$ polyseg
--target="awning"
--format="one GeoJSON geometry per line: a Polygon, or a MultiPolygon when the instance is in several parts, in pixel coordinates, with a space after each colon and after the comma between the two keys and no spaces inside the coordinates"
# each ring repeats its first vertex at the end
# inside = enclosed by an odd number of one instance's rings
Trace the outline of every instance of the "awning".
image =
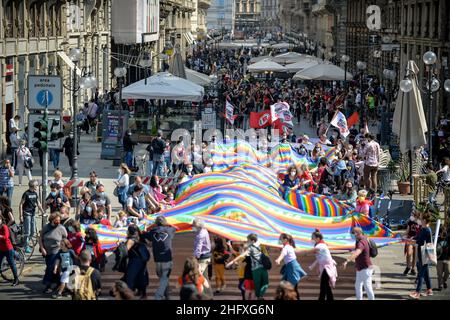
{"type": "MultiPolygon", "coordinates": [[[[66,53],[62,51],[57,52],[57,53],[62,60],[68,65],[71,70],[75,67],[74,63],[72,61],[66,53]]],[[[77,68],[77,75],[81,77],[82,75],[81,69],[78,66],[77,68]]]]}
{"type": "Polygon", "coordinates": [[[185,38],[189,45],[192,45],[196,43],[196,42],[191,32],[188,32],[184,33],[185,38]]]}

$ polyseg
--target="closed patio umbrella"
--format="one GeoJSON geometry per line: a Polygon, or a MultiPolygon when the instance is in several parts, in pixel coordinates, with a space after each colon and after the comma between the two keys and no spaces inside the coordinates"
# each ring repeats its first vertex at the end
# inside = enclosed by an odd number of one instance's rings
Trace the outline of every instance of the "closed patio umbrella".
{"type": "Polygon", "coordinates": [[[174,56],[173,56],[171,64],[170,63],[169,71],[171,74],[180,78],[186,79],[187,78],[185,69],[185,65],[183,61],[183,59],[180,52],[179,45],[176,45],[175,50],[174,56]]]}

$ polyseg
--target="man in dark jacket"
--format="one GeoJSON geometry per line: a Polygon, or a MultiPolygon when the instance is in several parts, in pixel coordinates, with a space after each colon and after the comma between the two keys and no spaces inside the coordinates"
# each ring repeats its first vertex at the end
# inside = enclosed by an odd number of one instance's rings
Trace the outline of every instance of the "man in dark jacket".
{"type": "Polygon", "coordinates": [[[152,141],[153,159],[153,170],[152,174],[160,177],[164,175],[163,170],[164,156],[163,156],[165,149],[166,144],[164,140],[162,138],[162,131],[158,130],[157,138],[152,141]]]}
{"type": "Polygon", "coordinates": [[[133,167],[133,151],[135,144],[136,146],[138,142],[132,141],[131,136],[132,134],[130,130],[127,130],[127,131],[123,139],[123,146],[125,154],[124,162],[126,163],[129,168],[133,167]]]}
{"type": "Polygon", "coordinates": [[[172,255],[172,240],[175,234],[176,229],[168,224],[164,216],[158,216],[155,220],[155,226],[142,236],[152,242],[154,260],[156,265],[156,272],[160,282],[159,286],[155,294],[155,300],[169,299],[169,277],[173,266],[172,255]]]}
{"type": "MultiPolygon", "coordinates": [[[[73,165],[74,149],[74,138],[73,133],[70,133],[69,135],[64,142],[63,146],[63,150],[68,159],[69,163],[69,165],[72,169],[73,165]]],[[[79,149],[78,147],[77,149],[77,155],[79,155],[79,149]]],[[[78,146],[78,144],[77,143],[77,148],[78,146]]]]}

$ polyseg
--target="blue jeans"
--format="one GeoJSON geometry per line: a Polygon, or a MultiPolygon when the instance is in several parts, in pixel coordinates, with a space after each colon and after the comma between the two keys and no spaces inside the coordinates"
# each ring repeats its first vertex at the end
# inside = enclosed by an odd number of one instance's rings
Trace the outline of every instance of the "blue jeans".
{"type": "Polygon", "coordinates": [[[172,170],[171,169],[171,161],[170,157],[165,157],[164,160],[166,166],[168,171],[172,170]]]}
{"type": "Polygon", "coordinates": [[[156,262],[156,272],[159,279],[159,286],[155,294],[155,300],[159,300],[168,299],[169,297],[169,277],[173,266],[173,262],[171,261],[169,262],[156,262]]]}
{"type": "Polygon", "coordinates": [[[25,249],[28,245],[29,241],[30,238],[34,236],[35,230],[36,229],[35,224],[35,214],[33,213],[32,215],[28,215],[24,213],[23,220],[24,243],[25,249]]]}
{"type": "Polygon", "coordinates": [[[164,175],[163,168],[163,162],[161,161],[155,161],[154,164],[153,171],[153,175],[157,175],[158,177],[162,177],[164,175]]]}
{"type": "Polygon", "coordinates": [[[152,176],[153,174],[153,160],[149,160],[148,162],[147,169],[147,174],[148,176],[152,176]]]}
{"type": "Polygon", "coordinates": [[[127,198],[128,186],[124,186],[126,187],[119,187],[118,190],[118,200],[121,205],[122,205],[123,209],[127,208],[126,207],[127,198]]]}
{"type": "Polygon", "coordinates": [[[14,277],[14,279],[16,279],[18,278],[16,265],[15,262],[14,258],[15,252],[14,250],[11,250],[7,251],[0,251],[0,266],[5,256],[10,267],[14,277]]]}
{"type": "Polygon", "coordinates": [[[127,151],[125,154],[124,162],[126,163],[128,167],[132,167],[133,165],[133,152],[131,151],[127,151]]]}
{"type": "Polygon", "coordinates": [[[419,262],[417,262],[418,274],[418,280],[417,284],[416,291],[420,293],[422,288],[423,282],[425,279],[425,282],[427,289],[431,289],[432,287],[430,278],[429,273],[429,268],[428,264],[423,265],[419,262]]]}
{"type": "Polygon", "coordinates": [[[60,157],[60,152],[54,149],[50,149],[52,159],[52,163],[55,170],[59,165],[60,157]]]}
{"type": "Polygon", "coordinates": [[[45,257],[46,268],[43,280],[43,284],[46,286],[50,286],[53,283],[55,283],[54,278],[55,280],[54,272],[53,274],[55,263],[57,258],[57,254],[47,254],[45,257]]]}
{"type": "Polygon", "coordinates": [[[8,199],[10,207],[11,205],[12,198],[13,194],[14,188],[12,185],[12,187],[8,187],[0,188],[0,196],[6,195],[8,199]]]}

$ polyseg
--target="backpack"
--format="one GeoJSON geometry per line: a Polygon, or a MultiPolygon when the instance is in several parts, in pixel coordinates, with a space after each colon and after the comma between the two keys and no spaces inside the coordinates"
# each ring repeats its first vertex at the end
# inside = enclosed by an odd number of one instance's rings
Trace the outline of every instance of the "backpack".
{"type": "Polygon", "coordinates": [[[197,295],[199,294],[197,286],[194,283],[190,282],[186,282],[186,281],[183,277],[182,281],[182,285],[180,289],[180,300],[191,300],[191,296],[194,294],[197,295]]]}
{"type": "Polygon", "coordinates": [[[378,254],[378,250],[376,244],[371,239],[367,239],[369,247],[369,254],[371,258],[375,258],[378,254]]]}
{"type": "Polygon", "coordinates": [[[255,246],[254,247],[261,252],[260,261],[259,261],[263,267],[263,268],[267,270],[271,270],[272,266],[272,264],[270,258],[265,254],[261,251],[261,249],[255,246]]]}
{"type": "Polygon", "coordinates": [[[126,245],[125,242],[123,242],[119,244],[119,245],[115,250],[114,252],[115,256],[115,264],[112,269],[114,271],[125,273],[127,268],[128,262],[128,250],[126,245]]]}
{"type": "Polygon", "coordinates": [[[94,291],[91,276],[95,269],[91,267],[90,266],[84,275],[80,273],[79,273],[75,275],[75,280],[74,289],[73,300],[96,300],[96,295],[94,291]]]}

